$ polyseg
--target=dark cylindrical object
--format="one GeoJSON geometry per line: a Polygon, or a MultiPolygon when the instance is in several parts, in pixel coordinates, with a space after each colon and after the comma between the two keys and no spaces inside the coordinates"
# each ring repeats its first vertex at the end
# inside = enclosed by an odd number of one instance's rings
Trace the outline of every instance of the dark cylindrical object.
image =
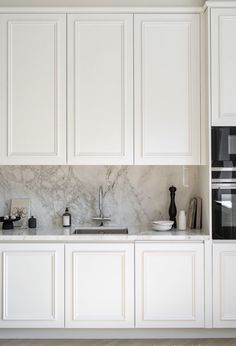
{"type": "Polygon", "coordinates": [[[29,217],[28,223],[28,227],[31,228],[36,228],[37,226],[37,222],[36,217],[35,219],[32,215],[30,219],[29,217]]]}
{"type": "Polygon", "coordinates": [[[65,213],[64,213],[62,218],[63,222],[63,227],[71,227],[71,214],[69,213],[69,209],[68,206],[65,210],[65,213]]]}
{"type": "Polygon", "coordinates": [[[170,203],[169,210],[169,216],[171,221],[174,221],[173,228],[177,228],[176,217],[177,213],[177,209],[175,203],[175,193],[177,189],[175,188],[177,187],[172,186],[169,188],[171,201],[170,203]]]}

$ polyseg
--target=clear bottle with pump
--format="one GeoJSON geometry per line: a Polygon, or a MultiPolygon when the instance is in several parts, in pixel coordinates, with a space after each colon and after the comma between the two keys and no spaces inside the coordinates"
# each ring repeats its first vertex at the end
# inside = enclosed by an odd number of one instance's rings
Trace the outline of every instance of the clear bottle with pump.
{"type": "Polygon", "coordinates": [[[65,212],[62,217],[63,228],[64,227],[71,227],[71,214],[69,213],[69,209],[70,208],[66,207],[65,212]]]}

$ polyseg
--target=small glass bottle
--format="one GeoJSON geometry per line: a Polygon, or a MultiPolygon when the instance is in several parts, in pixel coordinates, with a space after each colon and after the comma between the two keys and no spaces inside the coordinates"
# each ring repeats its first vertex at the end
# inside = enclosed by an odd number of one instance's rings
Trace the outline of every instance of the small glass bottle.
{"type": "Polygon", "coordinates": [[[180,210],[179,215],[178,229],[181,230],[186,230],[186,215],[184,210],[180,210]]]}
{"type": "Polygon", "coordinates": [[[69,209],[70,208],[66,207],[65,212],[62,217],[63,228],[64,227],[71,227],[71,214],[69,213],[69,209]]]}

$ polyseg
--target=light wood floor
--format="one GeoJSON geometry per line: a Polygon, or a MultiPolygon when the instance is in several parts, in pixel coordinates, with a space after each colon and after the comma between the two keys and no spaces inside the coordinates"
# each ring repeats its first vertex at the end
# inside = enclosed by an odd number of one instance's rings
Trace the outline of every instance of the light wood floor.
{"type": "Polygon", "coordinates": [[[0,340],[0,346],[214,346],[236,346],[236,339],[200,339],[188,340],[183,340],[0,340]]]}

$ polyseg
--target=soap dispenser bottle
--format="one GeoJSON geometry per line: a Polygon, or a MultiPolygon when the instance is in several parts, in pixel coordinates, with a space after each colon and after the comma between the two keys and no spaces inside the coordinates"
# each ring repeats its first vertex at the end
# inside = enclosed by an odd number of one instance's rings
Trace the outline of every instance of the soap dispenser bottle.
{"type": "Polygon", "coordinates": [[[35,217],[33,216],[32,215],[30,219],[29,217],[28,223],[28,227],[31,228],[36,228],[37,226],[37,221],[35,217]]]}
{"type": "Polygon", "coordinates": [[[62,217],[63,227],[71,227],[71,214],[69,213],[69,209],[70,208],[66,207],[65,212],[62,217]]]}

